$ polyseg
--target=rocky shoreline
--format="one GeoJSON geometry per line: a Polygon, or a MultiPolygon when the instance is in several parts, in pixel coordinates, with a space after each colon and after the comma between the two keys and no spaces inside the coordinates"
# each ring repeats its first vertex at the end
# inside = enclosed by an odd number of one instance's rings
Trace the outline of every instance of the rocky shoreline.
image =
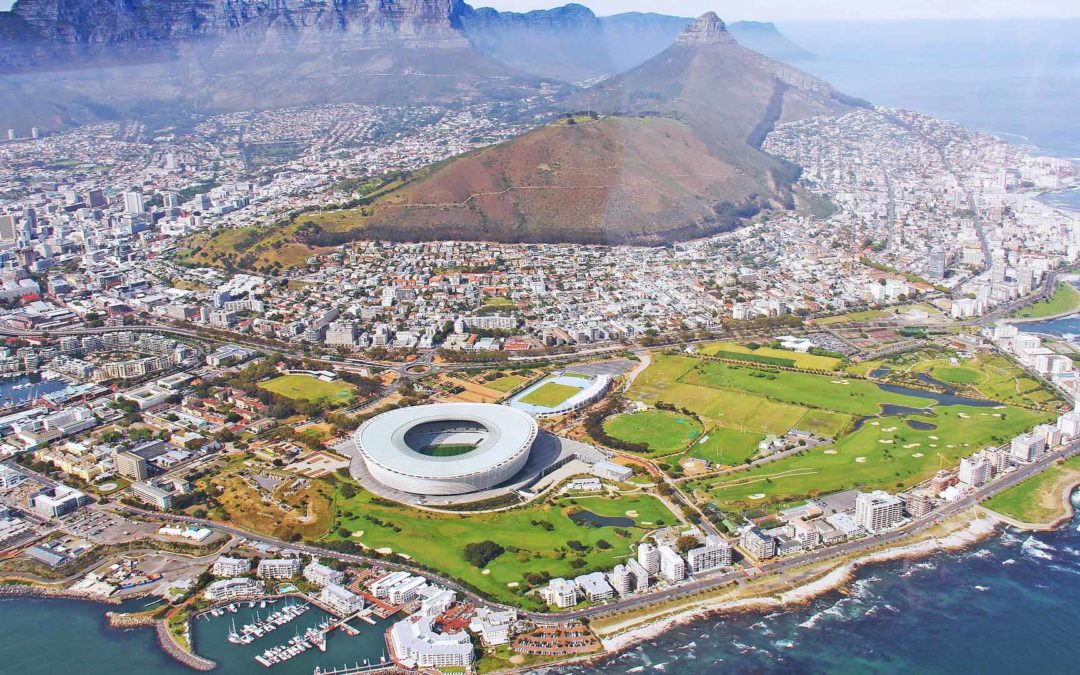
{"type": "Polygon", "coordinates": [[[644,641],[650,640],[676,627],[717,614],[731,612],[773,610],[787,606],[804,604],[820,596],[843,587],[852,580],[857,570],[867,565],[883,563],[901,559],[916,559],[943,552],[965,549],[992,535],[997,529],[999,521],[991,516],[979,516],[972,519],[964,528],[942,537],[923,540],[868,554],[834,568],[815,580],[791,590],[777,594],[734,600],[721,600],[680,611],[675,614],[600,640],[608,657],[644,641]]]}
{"type": "Polygon", "coordinates": [[[117,598],[107,598],[99,595],[62,588],[55,588],[18,583],[0,585],[0,597],[30,597],[56,599],[68,599],[88,601],[115,605],[119,605],[122,601],[117,598]]]}

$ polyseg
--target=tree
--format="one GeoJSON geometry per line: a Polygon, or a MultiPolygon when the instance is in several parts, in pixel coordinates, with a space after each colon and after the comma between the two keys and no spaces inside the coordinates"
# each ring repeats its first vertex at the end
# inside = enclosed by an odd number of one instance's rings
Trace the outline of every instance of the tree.
{"type": "Polygon", "coordinates": [[[675,542],[675,548],[679,553],[685,555],[689,550],[699,547],[699,541],[694,535],[680,535],[675,542]]]}
{"type": "Polygon", "coordinates": [[[466,561],[478,568],[484,568],[487,564],[501,555],[506,550],[502,546],[491,540],[466,544],[464,548],[464,557],[466,561]]]}

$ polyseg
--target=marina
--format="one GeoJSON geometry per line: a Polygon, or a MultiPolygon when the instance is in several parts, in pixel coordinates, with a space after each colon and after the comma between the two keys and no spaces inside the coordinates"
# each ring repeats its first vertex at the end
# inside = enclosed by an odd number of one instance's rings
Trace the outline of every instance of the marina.
{"type": "Polygon", "coordinates": [[[315,672],[318,667],[326,674],[341,668],[343,663],[353,664],[362,669],[371,664],[377,667],[386,655],[384,622],[371,618],[376,624],[342,622],[336,617],[296,597],[273,601],[237,602],[207,611],[192,623],[192,631],[196,652],[217,662],[222,672],[246,674],[272,670],[293,673],[315,672]]]}

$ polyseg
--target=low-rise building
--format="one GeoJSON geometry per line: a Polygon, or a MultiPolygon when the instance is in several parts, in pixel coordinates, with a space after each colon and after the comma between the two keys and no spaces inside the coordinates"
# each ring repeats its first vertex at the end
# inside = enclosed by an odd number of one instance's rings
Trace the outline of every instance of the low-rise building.
{"type": "Polygon", "coordinates": [[[394,660],[401,666],[412,669],[435,668],[466,668],[472,664],[474,656],[473,644],[467,633],[436,632],[434,628],[434,617],[423,614],[417,614],[398,622],[390,629],[389,642],[393,652],[394,660]]]}
{"type": "Polygon", "coordinates": [[[274,580],[277,579],[289,579],[294,577],[301,572],[302,562],[300,558],[296,557],[290,558],[268,559],[260,560],[257,567],[257,575],[261,578],[274,580]]]}
{"type": "Polygon", "coordinates": [[[334,583],[327,583],[320,592],[319,599],[322,604],[332,611],[340,616],[350,616],[363,609],[364,601],[362,597],[334,583]]]}
{"type": "Polygon", "coordinates": [[[615,594],[615,590],[608,582],[605,576],[601,571],[575,577],[574,583],[581,591],[589,601],[594,602],[602,601],[612,598],[615,594]]]}
{"type": "Polygon", "coordinates": [[[470,621],[469,628],[481,637],[483,643],[488,646],[494,646],[510,643],[511,631],[518,614],[513,610],[497,611],[484,607],[479,607],[470,621]]]}
{"type": "Polygon", "coordinates": [[[344,572],[337,570],[313,560],[304,568],[303,573],[304,579],[318,586],[322,587],[331,584],[341,585],[343,583],[345,576],[344,572]]]}
{"type": "Polygon", "coordinates": [[[264,581],[242,577],[238,578],[220,580],[210,584],[205,591],[205,595],[208,600],[215,601],[231,600],[255,597],[264,594],[264,581]]]}
{"type": "Polygon", "coordinates": [[[740,540],[740,545],[745,552],[752,557],[758,560],[764,560],[776,556],[776,542],[774,538],[766,534],[756,527],[750,527],[743,531],[740,540]]]}
{"type": "Polygon", "coordinates": [[[563,578],[556,578],[551,580],[547,586],[540,589],[540,594],[547,604],[554,605],[561,609],[570,608],[577,604],[578,590],[574,582],[563,578]]]}
{"type": "Polygon", "coordinates": [[[235,577],[250,573],[251,565],[250,560],[243,558],[237,558],[221,556],[215,562],[212,568],[212,575],[219,577],[235,577]]]}

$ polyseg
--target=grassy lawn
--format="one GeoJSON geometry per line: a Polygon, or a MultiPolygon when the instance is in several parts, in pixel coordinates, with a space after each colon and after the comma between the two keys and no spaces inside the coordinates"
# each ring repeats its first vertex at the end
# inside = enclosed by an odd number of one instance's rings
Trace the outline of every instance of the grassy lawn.
{"type": "Polygon", "coordinates": [[[500,513],[458,515],[429,513],[372,500],[371,494],[362,492],[352,499],[337,498],[335,524],[327,538],[340,539],[343,529],[352,534],[351,539],[373,549],[387,548],[469,583],[499,600],[533,606],[537,602],[519,597],[507,583],[520,583],[519,593],[527,587],[523,574],[547,571],[551,576],[571,577],[594,570],[607,570],[631,554],[631,548],[654,526],[677,524],[677,519],[655,498],[644,494],[626,495],[615,498],[599,496],[560,501],[556,504],[536,504],[500,513]],[[567,516],[575,504],[603,516],[631,517],[636,523],[625,538],[619,536],[613,527],[588,527],[576,524],[567,516]],[[488,574],[468,563],[462,554],[465,544],[492,540],[508,550],[488,565],[488,574]],[[565,543],[571,540],[580,541],[587,549],[582,553],[571,552],[565,543]],[[585,564],[571,565],[573,559],[583,559],[585,564]],[[606,549],[597,545],[602,540],[612,546],[606,549]]]}
{"type": "Polygon", "coordinates": [[[1049,523],[1067,514],[1065,504],[1062,495],[1067,486],[1080,478],[1080,456],[1076,456],[1056,465],[983,503],[986,508],[1025,523],[1049,523]]]}
{"type": "Polygon", "coordinates": [[[350,401],[353,397],[354,387],[347,383],[338,381],[332,382],[325,382],[315,377],[302,374],[288,374],[259,384],[259,387],[290,399],[296,399],[314,402],[341,403],[350,401]]]}
{"type": "Polygon", "coordinates": [[[809,409],[796,425],[798,429],[826,437],[837,437],[846,430],[853,420],[852,416],[846,414],[816,409],[809,409]]]}
{"type": "Polygon", "coordinates": [[[688,416],[661,410],[649,410],[638,413],[627,413],[610,418],[605,421],[604,428],[609,435],[625,441],[643,443],[649,446],[650,454],[665,455],[683,450],[692,441],[699,438],[703,430],[702,425],[696,420],[688,416]]]}
{"type": "Polygon", "coordinates": [[[764,439],[764,435],[760,434],[721,427],[714,427],[707,432],[702,441],[691,446],[688,454],[692,457],[706,460],[721,465],[732,465],[739,464],[756,454],[758,445],[764,439]]]}
{"type": "Polygon", "coordinates": [[[822,325],[828,325],[842,323],[852,321],[864,321],[888,316],[887,312],[879,310],[867,310],[813,320],[815,324],[822,325]]]}
{"type": "Polygon", "coordinates": [[[701,353],[710,356],[715,356],[723,354],[722,358],[734,358],[739,354],[744,354],[781,359],[792,362],[790,367],[815,370],[832,370],[842,361],[836,358],[767,347],[760,347],[755,350],[734,342],[718,342],[705,345],[701,348],[701,353]]]}
{"type": "Polygon", "coordinates": [[[513,390],[527,382],[527,378],[516,375],[507,375],[488,382],[483,383],[486,387],[500,392],[507,393],[513,390]]]}
{"type": "Polygon", "coordinates": [[[808,497],[853,488],[898,491],[928,478],[942,465],[953,467],[960,459],[986,446],[1000,444],[1035,425],[1049,420],[1051,416],[1013,407],[985,408],[962,406],[934,407],[935,416],[890,416],[871,420],[859,430],[838,440],[833,446],[813,449],[748,471],[705,481],[696,487],[704,487],[722,508],[761,506],[767,504],[785,504],[808,497]],[[934,424],[935,429],[915,430],[907,424],[907,419],[934,424]]]}
{"type": "Polygon", "coordinates": [[[973,369],[961,366],[943,366],[934,368],[931,372],[932,377],[942,382],[950,384],[964,385],[977,384],[983,380],[982,374],[973,369]]]}
{"type": "Polygon", "coordinates": [[[690,357],[656,354],[651,365],[636,379],[629,393],[630,398],[648,403],[665,402],[691,411],[704,418],[714,420],[721,426],[766,434],[785,434],[805,415],[806,408],[768,400],[761,396],[738,391],[726,391],[721,394],[714,388],[681,383],[680,378],[703,361],[690,357]]]}
{"type": "Polygon", "coordinates": [[[856,379],[848,380],[816,375],[783,371],[771,372],[761,368],[733,366],[728,364],[713,362],[702,362],[683,376],[680,382],[718,389],[730,389],[764,395],[772,399],[788,403],[859,415],[873,415],[879,413],[881,404],[888,403],[912,407],[925,407],[932,403],[931,399],[890,393],[882,390],[874,383],[856,379]]]}
{"type": "Polygon", "coordinates": [[[579,388],[554,382],[549,382],[544,384],[521,399],[519,400],[523,403],[542,407],[553,408],[563,403],[567,400],[581,391],[579,388]]]}
{"type": "Polygon", "coordinates": [[[217,519],[227,519],[231,524],[241,528],[287,540],[296,533],[310,539],[320,537],[327,531],[332,519],[331,497],[334,489],[324,481],[310,480],[305,488],[297,492],[287,492],[285,485],[279,487],[270,503],[264,502],[261,494],[244,480],[236,471],[239,467],[234,467],[216,475],[213,479],[204,479],[202,487],[216,494],[221,507],[211,513],[211,517],[217,519]],[[277,503],[279,499],[289,508],[282,507],[277,503]],[[213,486],[223,488],[219,494],[213,486]]]}
{"type": "Polygon", "coordinates": [[[1017,318],[1042,318],[1072,312],[1080,309],[1080,291],[1070,283],[1060,282],[1056,290],[1049,298],[1019,310],[1013,316],[1017,318]]]}

